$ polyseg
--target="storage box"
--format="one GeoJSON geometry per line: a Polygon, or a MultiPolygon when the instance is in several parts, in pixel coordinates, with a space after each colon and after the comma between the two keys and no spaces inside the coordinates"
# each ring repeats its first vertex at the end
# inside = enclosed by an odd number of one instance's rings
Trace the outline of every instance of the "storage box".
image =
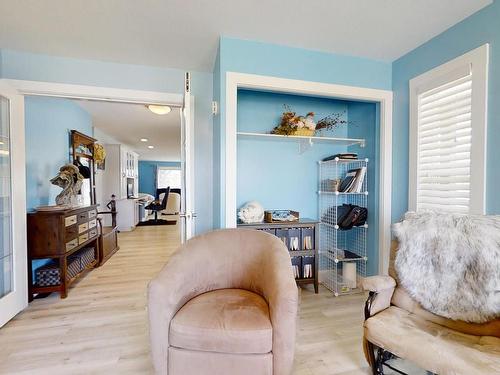
{"type": "Polygon", "coordinates": [[[311,279],[315,277],[315,257],[313,256],[303,256],[302,259],[302,277],[305,279],[311,279]]]}
{"type": "Polygon", "coordinates": [[[302,228],[301,231],[301,238],[302,250],[311,250],[315,249],[315,245],[314,241],[315,237],[315,229],[313,228],[302,228]]]}
{"type": "MultiPolygon", "coordinates": [[[[86,247],[71,256],[70,258],[76,260],[78,264],[78,271],[77,273],[83,270],[90,264],[95,261],[95,252],[94,247],[86,247]]],[[[69,257],[68,259],[68,271],[69,269],[69,257]]]]}
{"type": "Polygon", "coordinates": [[[292,228],[288,229],[288,249],[291,251],[296,251],[301,250],[300,229],[296,228],[292,228]]]}
{"type": "Polygon", "coordinates": [[[295,279],[301,279],[302,277],[302,257],[300,256],[293,256],[289,259],[291,259],[291,261],[293,272],[295,279]]]}
{"type": "Polygon", "coordinates": [[[80,261],[78,258],[72,257],[68,257],[67,260],[67,279],[70,279],[76,276],[81,270],[80,261]]]}
{"type": "Polygon", "coordinates": [[[287,248],[289,247],[288,230],[289,229],[276,229],[276,234],[275,234],[284,244],[287,248]]]}
{"type": "MultiPolygon", "coordinates": [[[[35,285],[40,286],[53,286],[60,285],[60,271],[59,266],[56,262],[52,262],[39,268],[35,272],[35,285]]],[[[66,279],[68,280],[76,276],[81,270],[80,263],[80,259],[73,257],[67,257],[67,264],[66,279]]]]}
{"type": "Polygon", "coordinates": [[[57,264],[53,262],[38,268],[35,272],[35,284],[38,286],[54,286],[60,284],[60,273],[59,268],[57,264]]]}
{"type": "Polygon", "coordinates": [[[264,213],[264,221],[268,223],[276,223],[291,222],[298,221],[299,219],[299,212],[291,210],[266,210],[264,213]]]}
{"type": "Polygon", "coordinates": [[[258,230],[260,230],[260,231],[268,233],[274,235],[276,235],[276,230],[272,228],[263,228],[258,230]]]}
{"type": "Polygon", "coordinates": [[[95,261],[95,251],[94,247],[83,248],[79,253],[80,258],[81,262],[81,271],[85,268],[90,264],[95,261]]]}

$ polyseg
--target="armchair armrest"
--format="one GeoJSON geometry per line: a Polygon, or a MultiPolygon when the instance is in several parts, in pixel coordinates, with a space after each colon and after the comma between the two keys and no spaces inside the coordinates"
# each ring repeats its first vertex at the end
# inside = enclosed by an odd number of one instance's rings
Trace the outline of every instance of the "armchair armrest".
{"type": "Polygon", "coordinates": [[[371,292],[370,293],[365,305],[365,320],[381,311],[385,310],[386,308],[390,307],[391,300],[396,286],[396,282],[391,276],[373,276],[363,279],[362,284],[363,290],[371,292]]]}
{"type": "Polygon", "coordinates": [[[388,276],[373,276],[364,278],[362,282],[362,286],[363,290],[368,291],[374,292],[378,293],[384,290],[390,289],[394,289],[396,285],[395,281],[392,277],[388,276]]]}

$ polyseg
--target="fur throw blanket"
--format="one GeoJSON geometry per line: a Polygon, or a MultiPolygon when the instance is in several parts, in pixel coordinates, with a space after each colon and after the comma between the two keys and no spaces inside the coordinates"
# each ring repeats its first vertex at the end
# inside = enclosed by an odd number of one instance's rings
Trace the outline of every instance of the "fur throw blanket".
{"type": "Polygon", "coordinates": [[[401,284],[409,293],[418,302],[426,309],[438,315],[455,320],[462,320],[468,322],[481,323],[500,317],[500,216],[462,215],[426,211],[418,213],[408,212],[403,221],[393,225],[393,233],[399,241],[399,249],[396,256],[395,267],[401,284]]]}

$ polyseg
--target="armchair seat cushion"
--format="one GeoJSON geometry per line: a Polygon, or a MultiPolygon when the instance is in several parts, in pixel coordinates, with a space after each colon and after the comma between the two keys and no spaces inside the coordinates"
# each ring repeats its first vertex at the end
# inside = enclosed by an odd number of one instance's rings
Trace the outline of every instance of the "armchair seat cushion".
{"type": "Polygon", "coordinates": [[[417,315],[395,306],[391,306],[385,310],[371,317],[365,321],[365,337],[374,344],[402,358],[409,360],[430,371],[441,374],[489,374],[500,373],[500,339],[492,336],[474,336],[458,332],[424,319],[417,315]]]}
{"type": "Polygon", "coordinates": [[[260,295],[246,290],[238,289],[221,289],[202,294],[190,300],[176,313],[170,324],[169,339],[171,346],[183,349],[224,353],[253,354],[271,353],[272,349],[272,338],[273,334],[268,305],[260,295]]]}

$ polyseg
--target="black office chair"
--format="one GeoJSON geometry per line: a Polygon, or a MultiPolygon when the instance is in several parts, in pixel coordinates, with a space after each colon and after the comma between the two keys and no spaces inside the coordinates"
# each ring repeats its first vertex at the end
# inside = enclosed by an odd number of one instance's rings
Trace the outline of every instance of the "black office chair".
{"type": "Polygon", "coordinates": [[[151,203],[144,208],[150,210],[154,211],[154,215],[155,215],[154,221],[157,222],[158,220],[158,212],[166,209],[167,203],[168,198],[170,190],[170,187],[165,188],[161,188],[156,190],[156,200],[151,203]],[[164,193],[163,199],[160,201],[159,196],[164,193]]]}

